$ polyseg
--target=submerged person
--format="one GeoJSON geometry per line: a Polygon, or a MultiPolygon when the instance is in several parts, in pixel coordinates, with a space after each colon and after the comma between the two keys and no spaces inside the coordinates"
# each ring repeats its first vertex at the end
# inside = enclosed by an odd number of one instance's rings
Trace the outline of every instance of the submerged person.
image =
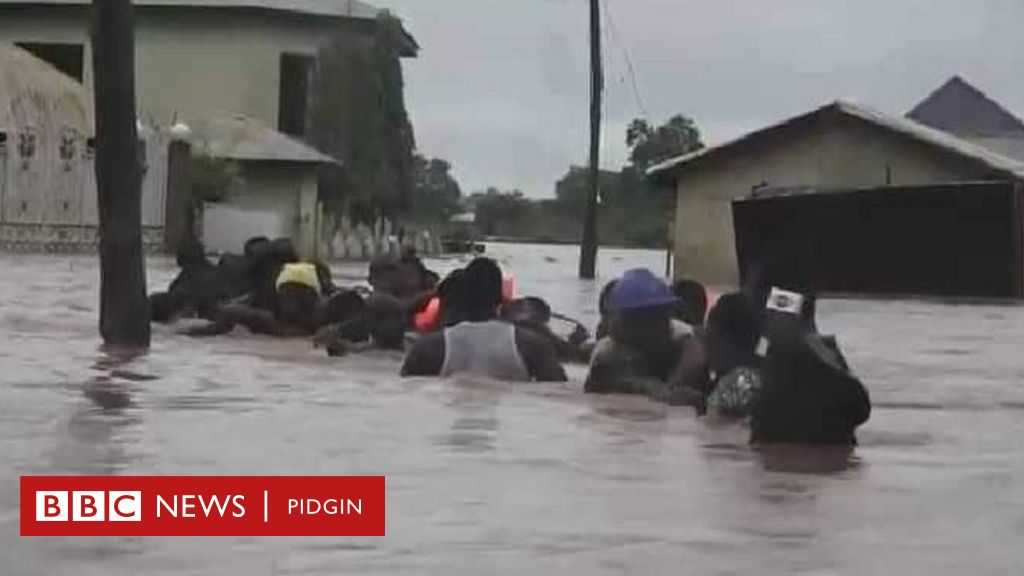
{"type": "Polygon", "coordinates": [[[549,342],[534,333],[498,319],[499,307],[503,301],[502,288],[502,272],[496,262],[487,258],[477,258],[470,263],[459,276],[457,293],[461,299],[456,307],[466,319],[440,331],[420,336],[408,352],[401,370],[402,376],[452,376],[465,374],[485,377],[503,381],[566,381],[566,374],[558,361],[556,352],[549,342]]]}
{"type": "Polygon", "coordinates": [[[610,312],[607,335],[599,341],[594,351],[584,390],[589,393],[618,393],[645,394],[659,400],[675,404],[695,405],[702,401],[707,383],[706,353],[699,338],[694,337],[692,328],[671,318],[678,301],[667,284],[647,269],[633,269],[625,273],[610,290],[608,297],[610,312]]]}
{"type": "Polygon", "coordinates": [[[763,384],[754,407],[751,420],[751,441],[755,443],[787,443],[852,445],[856,443],[855,429],[870,418],[871,404],[867,390],[851,371],[834,337],[820,335],[815,324],[816,298],[813,292],[799,285],[779,284],[785,287],[774,286],[768,291],[763,320],[763,336],[758,345],[758,352],[764,354],[762,365],[763,384]]]}
{"type": "Polygon", "coordinates": [[[555,315],[546,301],[538,297],[522,297],[505,302],[501,309],[501,317],[521,328],[532,331],[548,341],[555,347],[559,358],[568,361],[580,361],[584,362],[589,359],[590,351],[584,345],[589,337],[589,332],[578,322],[559,315],[560,319],[574,323],[574,330],[566,339],[553,332],[550,324],[555,315]]]}
{"type": "Polygon", "coordinates": [[[213,319],[220,305],[231,297],[230,287],[224,280],[216,267],[206,259],[204,246],[197,241],[185,242],[177,251],[176,258],[180,271],[170,284],[166,292],[151,294],[150,299],[151,321],[167,324],[182,316],[196,316],[206,319],[213,319]]]}
{"type": "Polygon", "coordinates": [[[404,302],[392,295],[384,293],[373,293],[364,298],[356,293],[350,291],[336,293],[329,301],[346,300],[358,300],[358,305],[350,305],[344,313],[335,310],[331,315],[330,324],[318,330],[314,342],[316,346],[325,348],[329,356],[341,356],[354,351],[362,351],[372,347],[387,350],[403,350],[405,336],[409,323],[409,310],[404,302]]]}
{"type": "Polygon", "coordinates": [[[610,302],[612,293],[618,281],[616,280],[611,280],[604,285],[599,295],[598,306],[598,310],[600,317],[595,333],[595,337],[600,340],[608,335],[610,331],[614,316],[612,311],[610,302]]]}
{"type": "Polygon", "coordinates": [[[699,330],[705,323],[708,307],[708,298],[706,288],[700,283],[689,278],[673,282],[672,291],[679,300],[673,316],[678,319],[699,330]]]}
{"type": "Polygon", "coordinates": [[[760,337],[759,316],[752,302],[744,294],[735,293],[722,296],[708,315],[704,339],[707,352],[712,383],[711,390],[706,402],[707,411],[713,415],[736,418],[749,417],[753,410],[762,386],[760,360],[755,351],[760,337]]]}
{"type": "Polygon", "coordinates": [[[243,301],[223,305],[218,309],[215,320],[208,325],[191,329],[187,333],[194,336],[210,336],[228,333],[238,325],[246,326],[252,333],[284,337],[313,335],[325,321],[321,306],[321,286],[316,266],[311,263],[291,262],[279,267],[272,294],[261,293],[259,299],[251,297],[243,301]]]}

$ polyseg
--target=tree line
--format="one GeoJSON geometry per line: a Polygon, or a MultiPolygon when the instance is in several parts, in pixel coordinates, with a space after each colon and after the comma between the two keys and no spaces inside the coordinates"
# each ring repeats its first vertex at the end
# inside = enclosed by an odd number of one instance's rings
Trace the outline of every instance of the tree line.
{"type": "MultiPolygon", "coordinates": [[[[451,173],[451,165],[445,160],[416,158],[414,204],[413,218],[438,223],[459,212],[475,212],[477,232],[483,236],[494,236],[544,242],[578,243],[582,226],[581,215],[585,207],[588,191],[587,169],[573,166],[555,183],[554,198],[533,199],[519,189],[505,190],[493,187],[464,196],[451,173]]],[[[644,120],[635,120],[627,127],[626,142],[630,152],[629,163],[619,171],[602,171],[599,176],[600,201],[599,210],[600,239],[603,244],[644,247],[663,247],[668,239],[668,224],[674,203],[674,190],[654,186],[644,178],[645,171],[658,162],[702,149],[703,145],[699,130],[691,119],[679,114],[657,128],[644,120]]]]}
{"type": "MultiPolygon", "coordinates": [[[[443,231],[456,213],[475,212],[477,234],[553,242],[578,242],[587,194],[587,171],[572,166],[555,185],[553,199],[535,199],[522,191],[492,187],[466,195],[452,173],[452,165],[446,159],[425,157],[417,152],[414,131],[404,103],[404,82],[400,59],[405,39],[401,21],[385,11],[379,18],[375,33],[369,38],[342,34],[319,53],[312,80],[306,139],[318,149],[342,161],[344,168],[326,167],[320,177],[321,198],[328,214],[370,224],[385,218],[405,224],[419,224],[443,231]]],[[[667,240],[667,225],[673,200],[671,191],[654,188],[643,176],[648,167],[662,160],[703,148],[700,132],[692,120],[679,114],[658,127],[638,118],[627,127],[626,142],[630,151],[629,163],[619,171],[603,171],[600,175],[599,231],[602,243],[632,246],[663,246],[667,240]]]]}

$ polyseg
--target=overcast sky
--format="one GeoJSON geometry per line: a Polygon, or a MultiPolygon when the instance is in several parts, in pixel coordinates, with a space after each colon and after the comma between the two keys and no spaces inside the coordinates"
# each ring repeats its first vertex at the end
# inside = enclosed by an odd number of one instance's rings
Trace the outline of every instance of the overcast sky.
{"type": "MultiPolygon", "coordinates": [[[[625,161],[624,131],[630,119],[643,115],[630,85],[624,53],[631,55],[643,104],[651,122],[661,122],[677,112],[693,117],[709,143],[714,144],[838,98],[846,98],[891,113],[903,113],[956,72],[1014,112],[1024,114],[1024,40],[1024,0],[602,0],[613,25],[605,29],[606,95],[603,164],[616,169],[625,161]]],[[[402,17],[423,48],[419,58],[406,61],[407,100],[421,153],[450,160],[466,193],[492,185],[507,189],[519,188],[531,196],[552,196],[555,182],[570,164],[586,162],[589,90],[588,77],[587,0],[376,0],[402,17]]]]}

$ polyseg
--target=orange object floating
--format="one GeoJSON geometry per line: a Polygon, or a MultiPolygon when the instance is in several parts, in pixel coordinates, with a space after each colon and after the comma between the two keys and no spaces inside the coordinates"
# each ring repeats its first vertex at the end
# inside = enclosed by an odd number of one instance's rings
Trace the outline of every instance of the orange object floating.
{"type": "Polygon", "coordinates": [[[431,331],[437,326],[440,320],[441,302],[439,296],[434,296],[429,301],[427,305],[419,312],[414,317],[414,326],[417,331],[422,333],[431,331]]]}
{"type": "Polygon", "coordinates": [[[515,278],[510,274],[503,276],[502,284],[502,295],[504,301],[509,301],[515,298],[515,278]]]}

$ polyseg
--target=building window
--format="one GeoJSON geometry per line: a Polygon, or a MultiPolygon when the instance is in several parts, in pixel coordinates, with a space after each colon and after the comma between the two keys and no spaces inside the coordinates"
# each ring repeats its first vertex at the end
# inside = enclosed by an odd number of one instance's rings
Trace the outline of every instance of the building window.
{"type": "Polygon", "coordinates": [[[80,44],[23,42],[15,44],[36,57],[49,63],[63,73],[79,82],[83,82],[84,60],[84,47],[80,44]]]}
{"type": "Polygon", "coordinates": [[[314,59],[310,56],[298,54],[284,53],[280,59],[279,111],[278,126],[278,131],[296,137],[301,137],[305,135],[307,105],[310,80],[314,59]]]}

